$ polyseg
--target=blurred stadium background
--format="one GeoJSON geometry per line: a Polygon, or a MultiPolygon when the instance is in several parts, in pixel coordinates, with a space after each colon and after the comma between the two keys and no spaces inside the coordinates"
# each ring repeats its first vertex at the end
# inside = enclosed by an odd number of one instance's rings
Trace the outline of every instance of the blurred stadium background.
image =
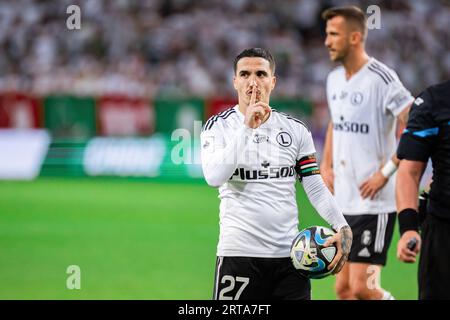
{"type": "MultiPolygon", "coordinates": [[[[103,0],[67,1],[5,0],[0,5],[0,299],[211,299],[218,228],[218,192],[204,183],[198,158],[198,123],[236,102],[232,85],[232,59],[243,49],[255,46],[269,48],[276,57],[278,81],[270,104],[305,121],[310,125],[320,154],[328,115],[324,92],[326,75],[333,67],[323,46],[324,23],[320,19],[320,12],[330,6],[348,4],[344,1],[320,0],[253,1],[247,0],[149,0],[145,1],[103,0]],[[67,30],[67,7],[73,3],[81,7],[81,30],[67,30]],[[81,269],[81,290],[67,290],[68,265],[78,265],[81,269]],[[191,136],[178,136],[180,127],[191,136]],[[174,161],[174,155],[184,161],[174,161]]],[[[381,30],[369,30],[368,52],[396,70],[406,87],[416,95],[428,85],[450,78],[450,5],[448,1],[373,1],[352,1],[363,9],[374,4],[381,8],[381,30]]],[[[397,230],[381,283],[399,299],[416,299],[416,265],[403,265],[395,259],[397,230]]],[[[324,223],[310,206],[300,186],[298,193],[301,227],[324,223]]],[[[313,282],[313,299],[335,299],[332,277],[313,282]]]]}

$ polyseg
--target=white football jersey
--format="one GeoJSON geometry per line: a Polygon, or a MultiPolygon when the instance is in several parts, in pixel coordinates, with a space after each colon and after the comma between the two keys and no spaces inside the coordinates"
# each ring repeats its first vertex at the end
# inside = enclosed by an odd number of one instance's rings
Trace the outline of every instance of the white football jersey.
{"type": "Polygon", "coordinates": [[[209,119],[206,123],[201,134],[202,164],[207,163],[218,151],[223,149],[237,135],[242,136],[242,145],[233,150],[236,154],[229,157],[237,160],[232,169],[234,173],[219,187],[220,209],[220,233],[217,251],[217,256],[280,257],[289,257],[291,242],[298,232],[298,213],[295,187],[297,176],[295,169],[296,161],[316,152],[310,132],[302,122],[273,109],[268,120],[256,129],[245,128],[244,117],[237,105],[209,119]]]}
{"type": "Polygon", "coordinates": [[[414,99],[408,90],[404,88],[397,75],[394,71],[375,59],[371,57],[368,62],[355,74],[347,81],[345,74],[345,70],[342,66],[335,69],[327,76],[327,98],[333,125],[333,137],[332,141],[333,149],[334,191],[337,202],[344,214],[354,215],[361,214],[378,214],[396,211],[395,196],[395,175],[391,176],[386,185],[377,194],[373,200],[361,198],[359,187],[362,183],[384,165],[395,153],[397,144],[395,135],[396,123],[396,118],[414,99]]]}

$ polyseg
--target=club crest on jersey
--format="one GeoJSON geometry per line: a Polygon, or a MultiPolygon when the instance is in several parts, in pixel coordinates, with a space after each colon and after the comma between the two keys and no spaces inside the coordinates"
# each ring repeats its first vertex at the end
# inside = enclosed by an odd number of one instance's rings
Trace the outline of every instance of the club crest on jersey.
{"type": "Polygon", "coordinates": [[[356,106],[361,104],[363,100],[363,94],[360,92],[354,92],[351,94],[351,98],[350,98],[352,105],[356,106]]]}
{"type": "Polygon", "coordinates": [[[276,139],[278,143],[278,144],[284,147],[289,147],[292,143],[292,138],[290,134],[284,131],[282,132],[281,132],[277,135],[276,139]]]}
{"type": "Polygon", "coordinates": [[[256,143],[268,142],[269,141],[269,137],[263,134],[256,133],[253,138],[253,142],[256,143]]]}

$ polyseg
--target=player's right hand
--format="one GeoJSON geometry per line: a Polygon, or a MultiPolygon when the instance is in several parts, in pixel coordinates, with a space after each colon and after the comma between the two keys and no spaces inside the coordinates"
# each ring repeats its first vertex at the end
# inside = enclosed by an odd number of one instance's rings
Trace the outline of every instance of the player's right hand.
{"type": "Polygon", "coordinates": [[[374,199],[379,190],[380,190],[385,186],[388,181],[388,177],[387,179],[381,172],[382,171],[377,171],[370,177],[363,182],[360,187],[361,196],[363,199],[368,198],[372,200],[374,199]]]}
{"type": "Polygon", "coordinates": [[[336,274],[340,272],[348,258],[352,245],[353,235],[350,227],[348,225],[341,228],[338,233],[328,239],[324,245],[324,247],[327,247],[334,243],[336,243],[337,248],[337,252],[334,258],[331,262],[328,267],[329,271],[333,269],[333,274],[336,274]]]}
{"type": "Polygon", "coordinates": [[[404,232],[397,245],[397,258],[402,261],[408,263],[412,263],[416,262],[416,255],[420,252],[421,244],[421,238],[418,232],[414,230],[404,232]],[[408,248],[408,242],[413,238],[417,238],[417,243],[413,251],[408,248]]]}
{"type": "Polygon", "coordinates": [[[262,124],[268,113],[270,113],[271,109],[269,105],[261,101],[257,102],[256,100],[257,90],[256,86],[253,86],[249,105],[247,107],[245,116],[244,123],[247,127],[254,129],[258,128],[262,124]]]}

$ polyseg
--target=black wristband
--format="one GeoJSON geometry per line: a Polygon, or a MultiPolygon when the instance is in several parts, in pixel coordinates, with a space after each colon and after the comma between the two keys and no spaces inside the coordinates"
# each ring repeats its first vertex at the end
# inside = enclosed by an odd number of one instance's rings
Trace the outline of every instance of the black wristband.
{"type": "Polygon", "coordinates": [[[400,235],[403,235],[404,232],[412,230],[419,232],[419,218],[417,210],[411,208],[407,208],[399,212],[398,217],[399,223],[400,235]]]}

